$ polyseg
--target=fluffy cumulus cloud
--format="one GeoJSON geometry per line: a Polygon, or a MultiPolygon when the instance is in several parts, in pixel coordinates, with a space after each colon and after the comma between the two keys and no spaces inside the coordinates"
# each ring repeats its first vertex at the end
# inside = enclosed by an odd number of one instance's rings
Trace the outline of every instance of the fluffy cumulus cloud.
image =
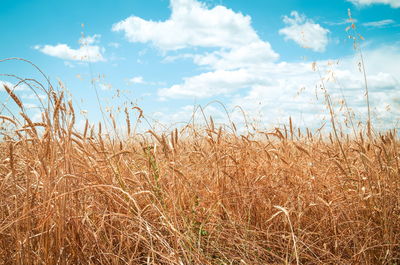
{"type": "Polygon", "coordinates": [[[158,48],[164,51],[195,47],[217,48],[222,50],[214,53],[201,56],[192,56],[199,65],[213,65],[214,67],[221,68],[229,57],[231,61],[228,67],[237,68],[255,58],[266,61],[272,61],[278,59],[278,54],[274,52],[269,43],[261,40],[251,25],[251,17],[233,11],[223,6],[218,5],[210,9],[204,4],[195,0],[171,0],[170,5],[172,13],[168,20],[159,22],[145,20],[141,18],[134,16],[129,17],[124,20],[117,23],[112,27],[113,31],[120,31],[124,32],[126,38],[131,42],[151,43],[158,48]]]}
{"type": "Polygon", "coordinates": [[[105,61],[105,58],[103,56],[104,49],[97,45],[93,45],[98,42],[99,35],[95,35],[93,36],[82,37],[79,41],[80,45],[81,44],[79,48],[75,49],[66,44],[48,45],[38,45],[34,48],[45,54],[51,56],[66,60],[76,61],[80,61],[95,62],[105,61]]]}
{"type": "Polygon", "coordinates": [[[311,19],[307,19],[304,15],[300,15],[297,11],[292,11],[290,16],[284,16],[283,20],[286,25],[287,26],[278,31],[280,34],[285,36],[285,39],[294,41],[302,47],[311,49],[317,52],[324,52],[328,42],[328,36],[329,30],[325,29],[321,25],[314,23],[311,19]]]}
{"type": "Polygon", "coordinates": [[[228,8],[219,5],[209,10],[203,3],[193,0],[171,0],[170,4],[172,12],[171,16],[168,20],[160,22],[148,21],[136,16],[132,16],[113,25],[112,30],[124,32],[126,38],[132,42],[151,42],[157,47],[164,50],[175,50],[190,47],[214,47],[233,48],[259,41],[257,34],[251,26],[251,18],[240,13],[236,13],[228,8]]]}
{"type": "Polygon", "coordinates": [[[211,72],[207,72],[193,77],[185,78],[183,83],[159,90],[158,95],[163,98],[173,98],[192,97],[205,98],[223,94],[229,94],[245,87],[249,87],[255,84],[265,82],[264,77],[255,75],[246,69],[240,69],[238,70],[233,70],[229,71],[225,70],[219,70],[211,72]]]}
{"type": "Polygon", "coordinates": [[[197,55],[193,57],[196,64],[203,66],[209,66],[214,69],[235,69],[268,63],[277,59],[278,59],[279,55],[272,50],[271,45],[267,42],[260,41],[256,42],[253,42],[228,51],[223,50],[210,53],[203,55],[197,55]]]}
{"type": "Polygon", "coordinates": [[[348,1],[353,3],[353,4],[362,6],[366,6],[374,4],[385,4],[389,5],[393,8],[399,8],[400,6],[400,1],[398,0],[348,0],[348,1]]]}
{"type": "Polygon", "coordinates": [[[288,91],[292,91],[293,96],[299,88],[307,85],[312,86],[318,82],[318,75],[311,70],[310,63],[289,63],[285,62],[277,63],[272,62],[259,64],[257,62],[238,69],[230,70],[217,70],[204,73],[191,77],[185,78],[183,83],[174,85],[170,87],[159,90],[159,96],[166,98],[180,98],[187,97],[208,98],[220,95],[229,95],[242,89],[250,91],[254,88],[259,89],[262,87],[266,89],[269,94],[277,93],[286,96],[288,91]]]}
{"type": "Polygon", "coordinates": [[[256,78],[250,76],[248,68],[258,64],[268,63],[276,61],[279,57],[268,42],[261,40],[251,25],[251,18],[220,5],[210,8],[203,3],[195,0],[170,0],[171,15],[168,20],[159,22],[145,20],[136,16],[132,16],[113,25],[113,31],[122,31],[130,42],[152,43],[156,47],[164,51],[177,50],[187,48],[195,48],[199,47],[216,49],[212,52],[201,54],[187,54],[176,56],[167,56],[165,60],[170,61],[182,58],[190,58],[196,64],[213,70],[196,76],[185,78],[183,83],[160,89],[158,95],[162,98],[197,97],[206,97],[227,94],[250,85],[256,78]]]}

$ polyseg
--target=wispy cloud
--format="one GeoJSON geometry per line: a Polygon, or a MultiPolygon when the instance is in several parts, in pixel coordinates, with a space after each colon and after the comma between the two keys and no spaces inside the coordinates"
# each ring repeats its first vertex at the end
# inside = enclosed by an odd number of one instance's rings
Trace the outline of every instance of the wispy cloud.
{"type": "Polygon", "coordinates": [[[351,2],[356,5],[362,6],[366,6],[374,4],[385,4],[389,5],[393,8],[399,8],[400,6],[400,1],[398,0],[346,0],[350,2],[351,2]]]}
{"type": "Polygon", "coordinates": [[[143,78],[142,76],[136,76],[131,78],[127,81],[131,84],[142,84],[146,83],[143,78]]]}
{"type": "Polygon", "coordinates": [[[395,23],[395,21],[391,19],[384,19],[386,20],[375,21],[364,23],[361,25],[368,27],[372,27],[381,28],[395,23]]]}
{"type": "Polygon", "coordinates": [[[111,42],[107,44],[109,45],[108,46],[115,48],[119,48],[120,46],[120,44],[116,42],[111,42]]]}
{"type": "Polygon", "coordinates": [[[163,82],[157,82],[145,80],[142,76],[135,76],[131,78],[130,77],[127,81],[127,84],[132,85],[139,85],[137,84],[146,85],[151,85],[149,86],[158,85],[165,85],[165,83],[163,82]]]}
{"type": "Polygon", "coordinates": [[[343,19],[342,21],[336,22],[331,22],[329,21],[325,22],[326,24],[335,26],[340,25],[344,25],[352,23],[357,23],[358,21],[357,19],[351,18],[351,19],[349,18],[347,19],[343,19]]]}
{"type": "Polygon", "coordinates": [[[283,21],[287,26],[279,30],[279,34],[284,35],[285,39],[289,39],[294,41],[301,46],[305,48],[309,48],[317,52],[324,52],[328,43],[328,36],[329,30],[324,28],[320,25],[315,23],[310,19],[307,19],[304,15],[300,15],[297,11],[292,11],[289,17],[284,15],[283,21]]]}
{"type": "Polygon", "coordinates": [[[46,99],[47,97],[47,95],[43,94],[35,94],[31,93],[33,94],[24,94],[20,97],[23,99],[32,100],[37,100],[38,98],[42,100],[46,99]]]}
{"type": "Polygon", "coordinates": [[[108,91],[112,89],[112,85],[109,83],[100,83],[99,85],[100,89],[104,91],[108,91]]]}
{"type": "Polygon", "coordinates": [[[24,108],[29,109],[33,109],[38,108],[38,105],[34,104],[35,103],[30,103],[24,102],[23,104],[24,108]]]}
{"type": "Polygon", "coordinates": [[[64,65],[70,68],[75,68],[75,64],[70,62],[71,61],[64,61],[64,65]]]}
{"type": "Polygon", "coordinates": [[[82,36],[79,40],[78,42],[83,46],[86,45],[91,45],[97,43],[98,43],[101,36],[102,35],[96,34],[92,35],[94,36],[82,36]]]}

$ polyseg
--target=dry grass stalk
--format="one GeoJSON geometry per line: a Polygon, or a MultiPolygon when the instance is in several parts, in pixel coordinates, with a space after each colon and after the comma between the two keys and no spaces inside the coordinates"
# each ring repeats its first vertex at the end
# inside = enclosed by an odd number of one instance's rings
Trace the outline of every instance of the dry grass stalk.
{"type": "Polygon", "coordinates": [[[127,132],[128,138],[131,134],[131,124],[129,114],[127,107],[125,107],[124,111],[126,116],[127,132]]]}
{"type": "Polygon", "coordinates": [[[289,120],[290,132],[292,142],[293,140],[294,134],[293,130],[294,131],[292,122],[292,118],[290,117],[289,116],[289,120]]]}
{"type": "Polygon", "coordinates": [[[85,142],[86,139],[88,130],[89,124],[88,120],[86,118],[85,125],[83,135],[83,139],[85,142]]]}
{"type": "Polygon", "coordinates": [[[53,125],[56,132],[60,131],[59,130],[60,124],[59,116],[60,110],[62,111],[62,103],[64,94],[62,91],[59,97],[54,93],[53,94],[55,104],[53,114],[53,125]]]}
{"type": "Polygon", "coordinates": [[[6,120],[12,123],[13,125],[18,126],[14,119],[11,118],[7,116],[0,115],[0,119],[6,120]]]}
{"type": "Polygon", "coordinates": [[[306,149],[295,143],[296,144],[294,144],[296,148],[302,152],[303,152],[309,156],[310,158],[310,154],[306,149]]]}
{"type": "Polygon", "coordinates": [[[161,144],[163,144],[163,139],[158,136],[153,130],[146,131],[149,133],[153,136],[154,136],[155,139],[161,144]]]}
{"type": "Polygon", "coordinates": [[[11,175],[14,181],[15,179],[16,181],[16,171],[15,167],[14,150],[14,144],[15,143],[11,142],[9,144],[9,160],[11,171],[11,175]]]}
{"type": "Polygon", "coordinates": [[[27,126],[22,127],[25,129],[28,127],[29,127],[31,132],[33,133],[32,135],[37,138],[38,136],[35,126],[35,125],[31,120],[25,113],[21,112],[20,111],[20,116],[22,116],[27,123],[27,126]]]}
{"type": "Polygon", "coordinates": [[[13,100],[19,107],[23,112],[24,108],[22,102],[20,100],[15,94],[7,85],[3,84],[3,86],[6,91],[13,100]]]}
{"type": "Polygon", "coordinates": [[[215,127],[214,122],[211,116],[210,117],[210,131],[213,132],[215,131],[215,127]]]}
{"type": "Polygon", "coordinates": [[[47,124],[46,124],[42,122],[31,122],[31,124],[24,125],[22,128],[35,127],[47,127],[47,124]]]}
{"type": "Polygon", "coordinates": [[[69,99],[68,104],[71,115],[71,119],[68,126],[68,134],[71,135],[72,133],[73,127],[75,123],[75,114],[74,109],[72,103],[71,99],[70,101],[69,99]]]}

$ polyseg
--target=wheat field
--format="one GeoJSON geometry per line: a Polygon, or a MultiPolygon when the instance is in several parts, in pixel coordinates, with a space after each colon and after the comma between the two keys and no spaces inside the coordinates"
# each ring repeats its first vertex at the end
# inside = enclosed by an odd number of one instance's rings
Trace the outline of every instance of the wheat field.
{"type": "Polygon", "coordinates": [[[65,100],[62,92],[48,91],[48,105],[40,122],[33,122],[10,87],[4,88],[20,110],[14,117],[0,116],[1,121],[9,129],[3,130],[0,146],[0,260],[5,264],[392,264],[400,264],[400,191],[399,140],[396,130],[369,133],[364,128],[355,135],[340,132],[315,132],[298,128],[290,120],[285,127],[254,133],[239,133],[234,123],[223,126],[215,124],[212,118],[207,118],[203,126],[188,125],[161,133],[153,131],[141,133],[133,132],[132,128],[144,115],[138,107],[140,114],[136,120],[131,120],[126,109],[126,134],[107,134],[103,124],[91,125],[89,120],[81,131],[75,125],[75,114],[72,102],[65,100]]]}

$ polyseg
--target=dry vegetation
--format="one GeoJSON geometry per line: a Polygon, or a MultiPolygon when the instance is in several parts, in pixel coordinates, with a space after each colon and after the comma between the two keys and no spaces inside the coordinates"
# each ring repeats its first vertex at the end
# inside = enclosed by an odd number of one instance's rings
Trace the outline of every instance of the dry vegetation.
{"type": "Polygon", "coordinates": [[[63,99],[63,94],[48,90],[49,104],[41,123],[33,123],[25,113],[22,104],[10,88],[6,88],[9,95],[21,109],[20,117],[0,117],[8,125],[0,144],[0,261],[5,264],[391,264],[400,264],[400,187],[399,144],[396,130],[368,137],[362,133],[352,137],[340,133],[326,136],[296,129],[292,125],[267,133],[240,135],[233,124],[229,127],[216,127],[211,118],[202,129],[187,126],[161,135],[151,131],[144,134],[132,134],[129,114],[127,120],[130,137],[107,136],[99,125],[95,127],[88,124],[80,133],[75,128],[75,116],[72,104],[63,99]]]}
{"type": "MultiPolygon", "coordinates": [[[[400,149],[397,131],[377,132],[372,128],[366,76],[362,54],[357,42],[360,37],[353,22],[346,30],[361,56],[360,66],[364,75],[368,110],[368,118],[363,128],[352,128],[350,136],[339,129],[328,91],[322,86],[328,111],[331,117],[331,133],[296,129],[290,120],[287,126],[270,131],[240,134],[233,123],[223,126],[216,126],[210,117],[203,127],[193,124],[161,133],[151,131],[141,134],[136,133],[136,125],[144,117],[141,108],[125,109],[127,133],[118,133],[117,122],[110,115],[111,135],[104,124],[92,125],[87,120],[84,129],[78,131],[72,102],[65,99],[63,92],[56,92],[48,80],[48,89],[36,80],[7,75],[30,87],[35,94],[39,91],[47,94],[47,102],[41,102],[43,114],[41,123],[33,122],[24,108],[23,104],[11,87],[3,86],[8,99],[15,103],[16,112],[7,108],[9,116],[0,115],[0,264],[250,264],[400,264],[400,149]],[[140,112],[136,120],[130,119],[130,112],[140,112]]],[[[317,66],[313,63],[313,68],[323,78],[317,66]]],[[[347,118],[352,116],[346,104],[347,118]]],[[[349,21],[353,21],[349,10],[349,21]]],[[[42,71],[31,63],[43,75],[42,71]]]]}

